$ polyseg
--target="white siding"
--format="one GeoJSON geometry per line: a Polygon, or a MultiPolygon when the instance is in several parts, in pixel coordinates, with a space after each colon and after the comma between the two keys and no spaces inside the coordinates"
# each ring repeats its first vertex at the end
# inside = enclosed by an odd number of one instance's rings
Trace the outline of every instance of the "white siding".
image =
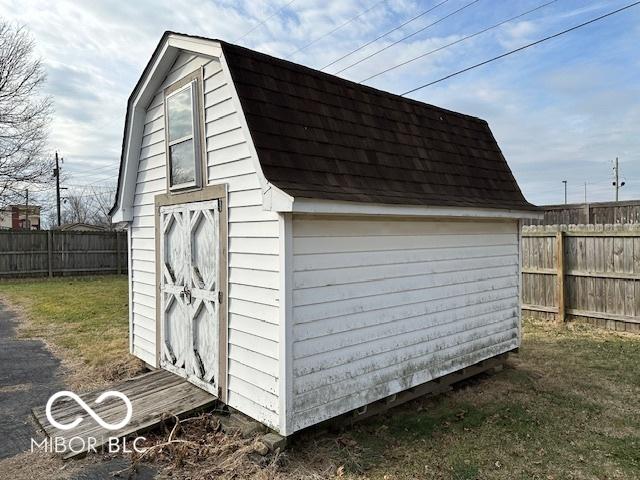
{"type": "Polygon", "coordinates": [[[326,219],[301,216],[293,220],[293,430],[300,429],[517,347],[519,330],[518,309],[518,245],[517,222],[405,220],[351,218],[326,219]]]}
{"type": "MultiPolygon", "coordinates": [[[[279,282],[278,219],[276,214],[263,211],[261,188],[247,141],[249,136],[241,127],[241,115],[234,107],[230,86],[226,84],[219,61],[184,53],[178,58],[163,84],[162,89],[204,65],[204,97],[208,184],[228,184],[229,216],[229,361],[228,404],[272,427],[278,426],[278,314],[279,282]]],[[[161,88],[151,102],[146,115],[134,201],[134,217],[132,225],[133,353],[150,364],[155,365],[155,258],[154,195],[166,192],[164,124],[161,88]]]]}

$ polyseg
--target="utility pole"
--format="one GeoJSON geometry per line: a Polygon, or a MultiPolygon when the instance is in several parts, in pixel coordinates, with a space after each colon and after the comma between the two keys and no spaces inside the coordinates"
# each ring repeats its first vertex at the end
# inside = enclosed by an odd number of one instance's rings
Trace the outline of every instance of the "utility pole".
{"type": "Polygon", "coordinates": [[[618,157],[616,157],[614,167],[614,179],[613,185],[615,189],[615,201],[617,202],[619,199],[619,188],[625,185],[624,181],[620,182],[619,179],[619,164],[618,157]]]}
{"type": "Polygon", "coordinates": [[[56,179],[56,194],[57,216],[57,226],[60,227],[61,223],[61,209],[60,186],[60,173],[59,158],[57,150],[55,153],[55,163],[56,165],[53,174],[56,179]]]}
{"type": "Polygon", "coordinates": [[[584,202],[586,205],[587,201],[587,182],[584,182],[584,202]]]}
{"type": "Polygon", "coordinates": [[[26,204],[26,209],[25,226],[27,230],[30,230],[29,211],[29,190],[25,188],[26,204]]]}
{"type": "Polygon", "coordinates": [[[562,182],[564,185],[564,203],[567,204],[567,180],[563,180],[562,182]]]}

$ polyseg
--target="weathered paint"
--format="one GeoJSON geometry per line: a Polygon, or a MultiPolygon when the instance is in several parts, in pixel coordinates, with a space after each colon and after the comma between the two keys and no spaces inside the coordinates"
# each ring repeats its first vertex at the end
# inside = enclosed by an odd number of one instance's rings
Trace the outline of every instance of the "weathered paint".
{"type": "Polygon", "coordinates": [[[208,185],[228,184],[229,262],[228,404],[272,427],[278,426],[279,280],[278,214],[263,210],[261,186],[249,143],[250,139],[233,99],[233,89],[227,82],[219,59],[184,53],[179,56],[147,109],[140,152],[134,202],[134,217],[131,224],[132,292],[132,352],[151,365],[155,365],[155,256],[154,197],[167,190],[162,89],[203,67],[207,168],[206,175],[208,185]]]}
{"type": "Polygon", "coordinates": [[[292,430],[298,430],[512,349],[519,345],[519,265],[517,221],[394,219],[389,218],[293,216],[293,235],[292,430]]]}
{"type": "Polygon", "coordinates": [[[219,310],[222,306],[220,299],[220,267],[225,265],[220,260],[220,224],[219,199],[160,207],[160,258],[162,263],[160,276],[161,294],[160,308],[161,348],[161,366],[177,373],[214,395],[218,395],[219,379],[219,310]]]}

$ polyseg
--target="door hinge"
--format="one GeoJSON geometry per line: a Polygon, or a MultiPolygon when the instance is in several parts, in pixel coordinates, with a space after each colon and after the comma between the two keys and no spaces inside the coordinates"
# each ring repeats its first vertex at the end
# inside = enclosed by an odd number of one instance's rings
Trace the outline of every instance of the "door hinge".
{"type": "Polygon", "coordinates": [[[224,292],[220,291],[218,293],[218,300],[220,304],[223,302],[223,293],[224,292]]]}
{"type": "Polygon", "coordinates": [[[222,211],[222,204],[221,200],[218,200],[217,205],[219,213],[220,212],[222,211]]]}

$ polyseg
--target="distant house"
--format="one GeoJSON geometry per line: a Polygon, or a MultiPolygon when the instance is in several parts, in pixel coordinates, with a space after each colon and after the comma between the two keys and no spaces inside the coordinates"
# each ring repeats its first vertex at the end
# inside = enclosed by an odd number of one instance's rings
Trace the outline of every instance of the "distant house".
{"type": "Polygon", "coordinates": [[[6,207],[0,210],[0,230],[10,230],[12,227],[12,220],[11,209],[10,207],[6,207]]]}
{"type": "Polygon", "coordinates": [[[74,222],[72,223],[63,224],[59,228],[59,230],[64,231],[92,231],[97,232],[106,231],[107,229],[106,227],[99,225],[90,224],[81,222],[74,222]]]}
{"type": "Polygon", "coordinates": [[[0,229],[5,230],[40,230],[40,213],[41,207],[34,205],[10,205],[0,209],[0,229]]]}

